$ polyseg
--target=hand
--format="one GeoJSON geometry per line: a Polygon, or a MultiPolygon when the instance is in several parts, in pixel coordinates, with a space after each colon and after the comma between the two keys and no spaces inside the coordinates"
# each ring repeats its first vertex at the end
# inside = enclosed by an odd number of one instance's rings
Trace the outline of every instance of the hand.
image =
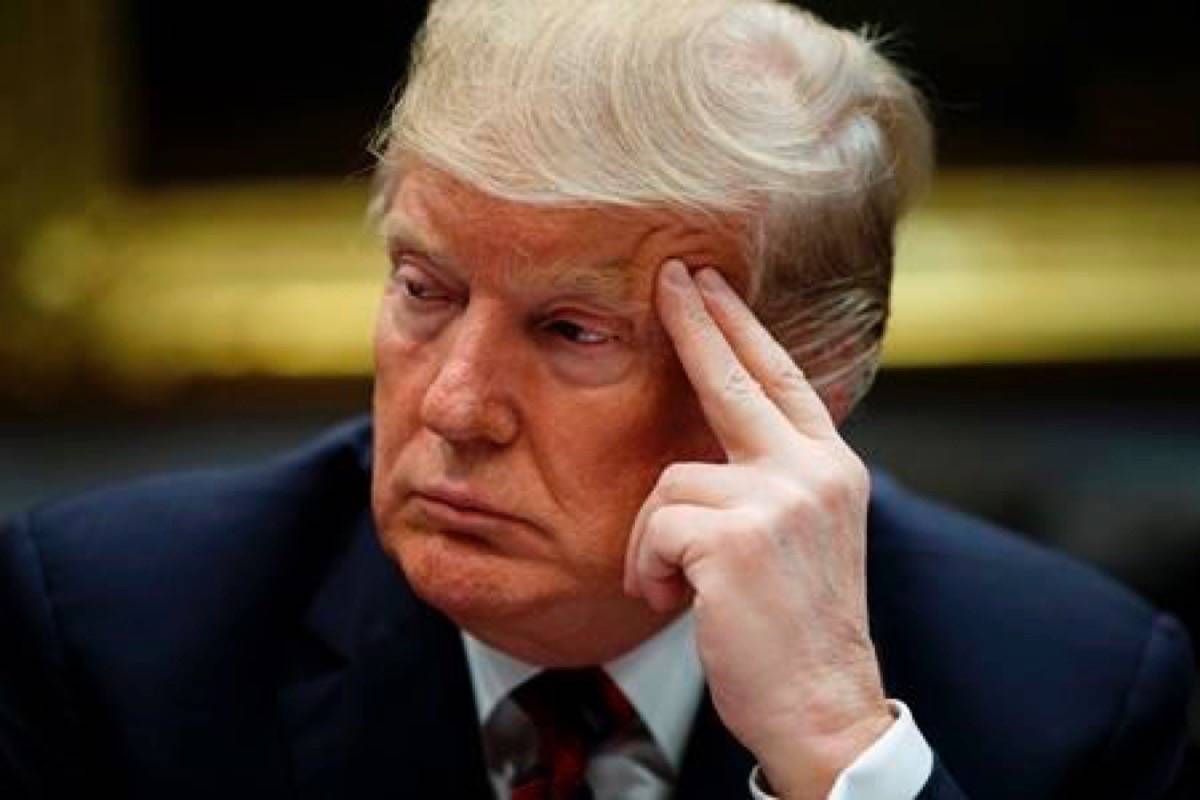
{"type": "Polygon", "coordinates": [[[656,297],[659,314],[711,428],[727,454],[727,463],[675,463],[665,469],[637,515],[626,555],[625,590],[663,612],[681,606],[694,592],[698,650],[714,703],[726,726],[758,759],[773,788],[782,797],[826,797],[836,776],[892,724],[868,630],[865,583],[865,525],[870,476],[861,461],[842,439],[819,396],[789,356],[714,269],[703,269],[693,281],[682,261],[668,261],[659,272],[656,297]]]}

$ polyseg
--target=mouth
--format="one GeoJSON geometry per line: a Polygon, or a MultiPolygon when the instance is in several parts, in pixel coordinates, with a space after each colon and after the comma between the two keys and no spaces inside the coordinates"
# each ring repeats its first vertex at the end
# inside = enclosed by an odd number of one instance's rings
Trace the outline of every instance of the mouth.
{"type": "Polygon", "coordinates": [[[497,537],[512,533],[514,527],[531,527],[528,520],[499,510],[471,494],[438,488],[431,488],[412,492],[409,496],[409,507],[426,526],[442,532],[461,535],[491,543],[495,542],[497,537]]]}

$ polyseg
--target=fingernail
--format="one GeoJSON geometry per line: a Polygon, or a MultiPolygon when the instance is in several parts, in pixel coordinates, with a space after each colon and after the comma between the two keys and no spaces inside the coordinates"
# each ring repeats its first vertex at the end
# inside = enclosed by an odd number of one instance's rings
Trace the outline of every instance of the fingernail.
{"type": "Polygon", "coordinates": [[[677,288],[685,288],[689,285],[690,279],[686,265],[681,260],[675,259],[671,259],[664,264],[662,268],[664,280],[667,284],[677,288]]]}
{"type": "Polygon", "coordinates": [[[727,285],[721,275],[714,269],[705,267],[696,273],[695,278],[698,285],[704,290],[715,292],[721,291],[727,287],[727,285]]]}

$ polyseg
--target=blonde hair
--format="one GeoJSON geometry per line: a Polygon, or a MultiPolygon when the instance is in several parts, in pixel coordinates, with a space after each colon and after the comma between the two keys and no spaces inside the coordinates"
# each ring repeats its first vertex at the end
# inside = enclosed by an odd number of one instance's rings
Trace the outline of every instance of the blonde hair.
{"type": "Polygon", "coordinates": [[[415,44],[408,80],[374,146],[379,158],[371,210],[381,216],[407,164],[423,161],[493,195],[526,204],[667,208],[740,220],[748,233],[744,250],[754,278],[748,297],[759,316],[830,402],[846,412],[864,395],[874,376],[888,312],[895,222],[929,178],[932,136],[919,94],[866,37],[833,28],[809,13],[773,0],[435,0],[415,44]]]}

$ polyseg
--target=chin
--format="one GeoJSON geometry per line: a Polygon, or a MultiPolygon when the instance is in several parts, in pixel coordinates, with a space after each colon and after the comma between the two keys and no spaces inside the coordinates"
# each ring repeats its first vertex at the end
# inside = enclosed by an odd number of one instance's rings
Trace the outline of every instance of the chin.
{"type": "Polygon", "coordinates": [[[399,565],[415,594],[472,635],[517,658],[546,666],[568,667],[603,662],[627,650],[666,623],[675,615],[654,613],[644,603],[624,596],[618,574],[595,575],[588,581],[547,560],[504,553],[478,540],[402,525],[379,534],[384,551],[399,565]]]}
{"type": "Polygon", "coordinates": [[[554,582],[543,565],[506,555],[470,539],[436,532],[407,530],[383,539],[383,549],[398,563],[416,594],[462,627],[472,628],[481,623],[497,622],[535,614],[538,609],[555,605],[557,593],[548,585],[554,582]]]}

